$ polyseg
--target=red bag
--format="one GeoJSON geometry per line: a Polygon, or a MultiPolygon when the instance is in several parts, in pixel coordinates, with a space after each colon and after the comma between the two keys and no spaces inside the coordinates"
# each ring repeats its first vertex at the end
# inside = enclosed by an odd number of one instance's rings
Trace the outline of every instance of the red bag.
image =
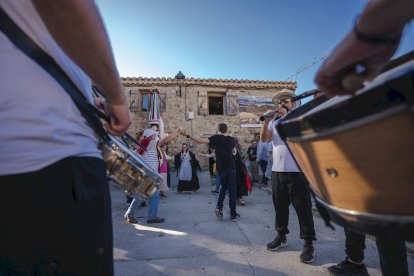
{"type": "Polygon", "coordinates": [[[244,167],[243,166],[242,170],[244,177],[248,192],[250,192],[251,194],[252,188],[252,184],[251,179],[246,168],[244,167]]]}

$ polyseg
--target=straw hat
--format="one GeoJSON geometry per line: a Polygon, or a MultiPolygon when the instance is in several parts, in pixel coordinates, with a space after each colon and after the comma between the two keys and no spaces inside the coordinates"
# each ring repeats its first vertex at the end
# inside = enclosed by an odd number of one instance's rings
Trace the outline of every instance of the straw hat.
{"type": "Polygon", "coordinates": [[[284,97],[290,98],[291,97],[295,96],[295,93],[288,89],[285,88],[277,92],[277,94],[272,98],[272,102],[276,105],[278,105],[278,100],[284,97]]]}

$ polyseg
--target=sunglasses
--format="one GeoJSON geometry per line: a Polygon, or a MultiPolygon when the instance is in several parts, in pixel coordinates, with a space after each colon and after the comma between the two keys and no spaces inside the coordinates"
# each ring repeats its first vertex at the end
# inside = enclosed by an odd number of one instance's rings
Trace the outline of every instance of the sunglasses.
{"type": "Polygon", "coordinates": [[[291,102],[292,101],[288,98],[284,99],[279,99],[277,102],[278,105],[287,104],[291,102]]]}

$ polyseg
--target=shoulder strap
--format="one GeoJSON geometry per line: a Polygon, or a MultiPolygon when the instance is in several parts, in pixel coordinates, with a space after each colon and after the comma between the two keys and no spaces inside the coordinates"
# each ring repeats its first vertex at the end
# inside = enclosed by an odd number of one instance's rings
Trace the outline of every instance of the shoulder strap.
{"type": "Polygon", "coordinates": [[[86,98],[79,89],[67,75],[57,63],[14,23],[12,19],[0,8],[0,29],[10,40],[13,44],[34,61],[54,78],[70,96],[81,113],[93,130],[103,139],[108,139],[108,136],[103,126],[96,113],[96,108],[88,102],[86,98]]]}

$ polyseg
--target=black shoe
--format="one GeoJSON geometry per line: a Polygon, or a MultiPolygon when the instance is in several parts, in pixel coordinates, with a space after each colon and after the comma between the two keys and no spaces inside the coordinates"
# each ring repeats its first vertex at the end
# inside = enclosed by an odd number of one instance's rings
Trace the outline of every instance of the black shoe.
{"type": "Polygon", "coordinates": [[[350,262],[348,258],[346,258],[346,259],[338,264],[328,267],[328,271],[333,275],[357,275],[355,276],[362,275],[369,275],[366,267],[365,264],[355,264],[350,262]]]}
{"type": "Polygon", "coordinates": [[[311,263],[314,261],[315,251],[313,245],[306,245],[306,243],[303,247],[302,253],[300,255],[300,260],[305,263],[311,263]]]}
{"type": "Polygon", "coordinates": [[[236,222],[240,217],[240,215],[236,213],[232,215],[231,216],[231,221],[236,222]]]}
{"type": "Polygon", "coordinates": [[[222,218],[223,220],[223,213],[222,209],[218,208],[216,208],[215,211],[216,217],[221,220],[222,218]]]}
{"type": "Polygon", "coordinates": [[[220,192],[216,190],[212,190],[211,193],[216,194],[220,192]]]}
{"type": "Polygon", "coordinates": [[[133,198],[127,195],[126,196],[128,205],[129,204],[133,201],[133,198]]]}
{"type": "Polygon", "coordinates": [[[142,201],[140,205],[140,207],[146,207],[147,205],[145,201],[142,201]]]}
{"type": "Polygon", "coordinates": [[[288,243],[285,235],[278,235],[273,241],[267,244],[267,249],[271,251],[275,251],[280,248],[285,247],[289,244],[288,243]]]}
{"type": "Polygon", "coordinates": [[[147,223],[149,224],[156,223],[162,223],[166,220],[164,218],[156,217],[152,219],[147,219],[147,223]]]}

